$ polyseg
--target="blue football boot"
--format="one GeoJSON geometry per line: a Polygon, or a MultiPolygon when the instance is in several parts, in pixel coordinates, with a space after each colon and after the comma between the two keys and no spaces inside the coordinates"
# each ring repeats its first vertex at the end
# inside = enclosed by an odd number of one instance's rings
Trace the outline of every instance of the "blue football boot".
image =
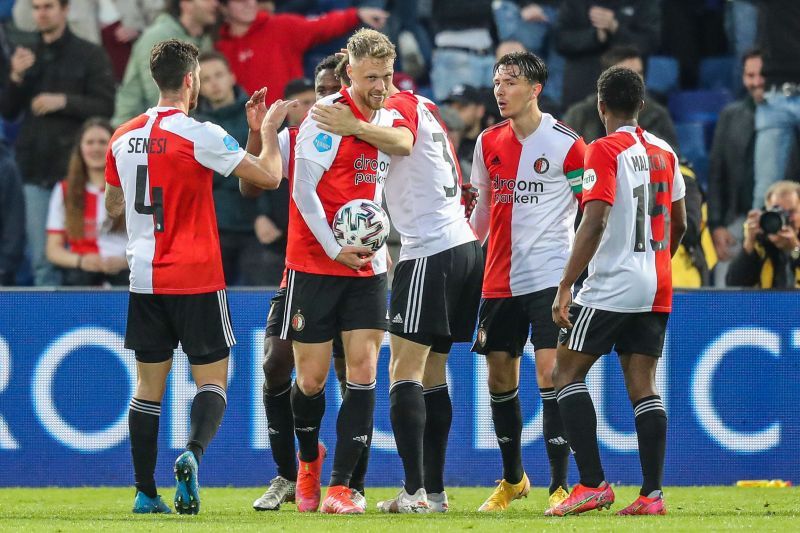
{"type": "Polygon", "coordinates": [[[176,490],[174,502],[176,511],[180,514],[198,514],[200,507],[200,501],[198,477],[198,464],[194,454],[190,451],[186,451],[178,457],[174,465],[174,469],[176,480],[176,490]]]}
{"type": "Polygon", "coordinates": [[[154,499],[141,492],[137,491],[132,511],[137,514],[145,514],[156,513],[169,514],[172,512],[168,505],[163,501],[160,495],[157,495],[154,499]]]}

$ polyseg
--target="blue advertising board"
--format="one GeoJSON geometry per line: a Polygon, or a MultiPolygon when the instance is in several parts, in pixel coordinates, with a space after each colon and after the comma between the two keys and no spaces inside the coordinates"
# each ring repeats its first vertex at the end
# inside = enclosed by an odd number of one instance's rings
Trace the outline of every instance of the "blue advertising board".
{"type": "MultiPolygon", "coordinates": [[[[677,293],[658,379],[669,419],[665,482],[671,485],[728,484],[742,478],[781,478],[800,481],[800,422],[793,399],[800,397],[800,294],[773,292],[700,292],[677,293]]],[[[135,386],[135,360],[123,345],[128,294],[124,292],[66,291],[0,291],[0,486],[130,485],[133,478],[127,434],[127,405],[135,386]]],[[[227,415],[202,464],[203,485],[261,486],[274,475],[261,396],[263,331],[271,292],[232,290],[229,298],[237,344],[232,353],[227,415]]],[[[462,344],[453,349],[447,373],[454,410],[445,481],[450,485],[489,485],[501,476],[501,462],[493,432],[484,361],[462,344]]],[[[641,483],[632,409],[626,396],[617,358],[606,355],[594,368],[587,382],[596,404],[601,452],[608,480],[629,484],[641,483]]],[[[164,486],[171,483],[171,465],[187,440],[190,407],[194,390],[185,356],[178,354],[162,405],[157,481],[164,486]]],[[[384,346],[379,364],[375,428],[368,484],[397,486],[404,477],[395,449],[388,414],[388,346],[384,346]]],[[[528,473],[535,485],[546,485],[549,471],[541,433],[541,415],[532,350],[524,356],[520,391],[524,418],[524,461],[528,473]]],[[[320,437],[331,446],[335,441],[335,413],[341,398],[332,373],[327,395],[328,409],[320,437]]],[[[331,466],[328,460],[322,477],[325,481],[331,466]]]]}

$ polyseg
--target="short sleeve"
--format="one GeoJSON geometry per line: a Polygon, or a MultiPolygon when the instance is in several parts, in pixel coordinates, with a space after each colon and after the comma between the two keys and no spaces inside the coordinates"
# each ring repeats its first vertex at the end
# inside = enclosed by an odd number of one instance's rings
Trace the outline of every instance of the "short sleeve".
{"type": "Polygon", "coordinates": [[[414,143],[416,142],[418,126],[417,98],[409,93],[399,93],[388,100],[386,107],[390,112],[392,119],[392,128],[402,127],[407,128],[412,134],[414,138],[414,143]]]}
{"type": "Polygon", "coordinates": [[[563,170],[572,191],[575,196],[579,196],[582,191],[582,183],[584,167],[584,162],[586,151],[586,145],[582,137],[579,137],[572,145],[567,153],[563,163],[563,170]]]}
{"type": "Polygon", "coordinates": [[[121,183],[116,164],[116,159],[113,153],[113,143],[109,143],[109,145],[106,154],[105,179],[107,184],[117,187],[121,187],[121,183]]]}
{"type": "Polygon", "coordinates": [[[341,142],[341,136],[327,132],[321,129],[316,121],[309,116],[303,122],[300,127],[296,141],[295,152],[296,159],[304,159],[309,160],[323,167],[326,171],[329,170],[334,160],[341,142]]]}
{"type": "Polygon", "coordinates": [[[471,168],[470,183],[473,186],[477,188],[486,188],[488,191],[489,179],[489,173],[484,161],[482,143],[483,135],[481,134],[476,140],[473,158],[473,163],[471,168]]]}
{"type": "Polygon", "coordinates": [[[290,162],[290,158],[292,155],[290,151],[291,143],[289,128],[285,128],[280,132],[278,134],[278,143],[282,167],[282,173],[284,177],[288,178],[290,162]]]}
{"type": "Polygon", "coordinates": [[[244,158],[246,154],[245,150],[240,146],[237,140],[218,125],[208,122],[203,122],[191,138],[194,144],[195,159],[202,165],[223,176],[229,176],[244,158]]]}
{"type": "Polygon", "coordinates": [[[678,158],[673,155],[674,159],[674,171],[672,193],[672,203],[685,197],[686,191],[685,181],[680,169],[678,158]]]}
{"type": "Polygon", "coordinates": [[[617,159],[616,154],[607,143],[595,142],[588,146],[585,153],[582,186],[582,193],[581,208],[588,202],[594,200],[600,200],[612,205],[614,204],[616,185],[617,159]]]}
{"type": "Polygon", "coordinates": [[[46,229],[47,233],[63,233],[65,230],[65,217],[64,188],[63,183],[59,182],[54,187],[51,194],[47,216],[46,229]]]}

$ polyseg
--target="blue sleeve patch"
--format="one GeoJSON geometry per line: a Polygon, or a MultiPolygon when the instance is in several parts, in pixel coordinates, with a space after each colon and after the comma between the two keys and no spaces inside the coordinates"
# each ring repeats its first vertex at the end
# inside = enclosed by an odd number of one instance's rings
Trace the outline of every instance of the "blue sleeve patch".
{"type": "Polygon", "coordinates": [[[319,133],[313,142],[313,143],[318,152],[326,152],[332,149],[332,139],[330,135],[323,133],[319,133]]]}
{"type": "Polygon", "coordinates": [[[233,152],[239,150],[240,146],[238,142],[234,137],[230,135],[226,135],[223,140],[224,143],[228,150],[233,152]]]}

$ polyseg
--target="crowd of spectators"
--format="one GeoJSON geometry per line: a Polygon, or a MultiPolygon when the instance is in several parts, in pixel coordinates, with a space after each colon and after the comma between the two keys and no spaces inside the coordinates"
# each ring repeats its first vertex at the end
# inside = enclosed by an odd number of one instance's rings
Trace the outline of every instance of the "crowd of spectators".
{"type": "MultiPolygon", "coordinates": [[[[399,48],[395,83],[402,89],[413,89],[439,102],[465,177],[469,176],[475,139],[482,130],[501,119],[492,94],[492,67],[497,57],[514,50],[531,50],[546,60],[550,74],[539,105],[576,130],[589,142],[605,134],[596,111],[595,81],[601,70],[615,64],[631,68],[647,79],[664,73],[648,70],[655,55],[676,63],[676,86],[667,92],[648,92],[640,124],[689,156],[684,125],[673,109],[672,92],[703,88],[704,59],[727,58],[728,71],[717,71],[719,85],[729,91],[731,104],[702,119],[708,161],[685,162],[684,172],[692,183],[693,235],[685,242],[676,275],[685,286],[799,287],[800,265],[797,234],[800,229],[800,191],[791,184],[800,179],[796,134],[800,115],[800,5],[794,0],[22,0],[0,0],[0,115],[0,285],[125,284],[125,270],[117,244],[123,222],[107,220],[96,199],[102,192],[99,163],[94,156],[111,129],[156,104],[158,92],[149,72],[149,54],[154,43],[169,38],[185,39],[201,48],[201,98],[195,117],[220,124],[243,145],[248,131],[242,106],[252,91],[267,86],[267,104],[279,98],[296,98],[302,104],[286,122],[297,125],[314,101],[313,68],[319,60],[338,49],[352,30],[364,24],[384,31],[399,48]],[[759,224],[765,209],[781,214],[784,226],[771,234],[759,224]]],[[[226,280],[232,285],[274,285],[279,282],[284,261],[288,192],[285,186],[254,199],[242,198],[234,181],[214,176],[214,194],[226,280]]]]}

